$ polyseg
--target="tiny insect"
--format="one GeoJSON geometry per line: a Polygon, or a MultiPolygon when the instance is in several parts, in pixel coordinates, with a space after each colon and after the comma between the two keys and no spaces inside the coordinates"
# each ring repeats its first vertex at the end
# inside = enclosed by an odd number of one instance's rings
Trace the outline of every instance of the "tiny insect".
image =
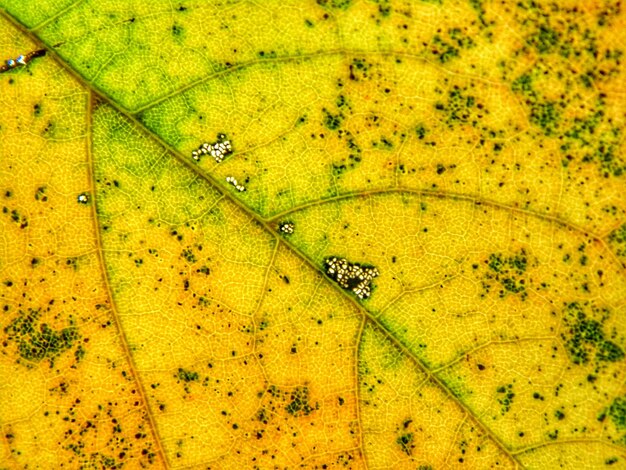
{"type": "Polygon", "coordinates": [[[36,58],[41,57],[46,55],[46,49],[36,50],[25,55],[20,55],[15,59],[10,59],[6,60],[6,63],[0,66],[0,73],[2,73],[15,68],[25,66],[31,61],[36,58]]]}

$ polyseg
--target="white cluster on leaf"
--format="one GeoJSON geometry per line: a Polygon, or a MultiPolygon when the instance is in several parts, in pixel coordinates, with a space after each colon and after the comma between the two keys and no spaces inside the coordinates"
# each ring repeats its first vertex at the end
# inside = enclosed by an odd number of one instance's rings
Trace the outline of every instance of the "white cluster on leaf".
{"type": "Polygon", "coordinates": [[[195,161],[199,161],[202,155],[209,155],[214,158],[217,163],[222,162],[224,158],[233,152],[230,140],[227,140],[225,134],[219,134],[217,137],[217,141],[213,143],[204,143],[196,150],[192,151],[192,157],[195,161]]]}
{"type": "Polygon", "coordinates": [[[239,184],[237,180],[233,177],[232,176],[228,176],[227,178],[226,176],[226,182],[227,182],[234,186],[237,190],[241,192],[245,191],[245,187],[243,185],[239,184]]]}
{"type": "Polygon", "coordinates": [[[80,193],[77,198],[77,202],[81,204],[87,204],[89,201],[89,195],[86,193],[80,193]]]}
{"type": "Polygon", "coordinates": [[[379,276],[379,271],[374,266],[364,266],[357,263],[350,263],[344,258],[331,257],[325,260],[326,274],[335,281],[343,288],[351,291],[356,294],[359,299],[367,299],[371,294],[371,283],[373,279],[379,276]]]}
{"type": "Polygon", "coordinates": [[[279,224],[279,231],[285,234],[290,234],[294,233],[295,226],[293,222],[284,222],[279,224]]]}

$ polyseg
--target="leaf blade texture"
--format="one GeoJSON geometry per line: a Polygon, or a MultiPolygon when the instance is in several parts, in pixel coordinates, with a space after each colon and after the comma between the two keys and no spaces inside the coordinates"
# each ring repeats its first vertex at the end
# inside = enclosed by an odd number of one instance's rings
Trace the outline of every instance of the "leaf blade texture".
{"type": "Polygon", "coordinates": [[[626,396],[624,391],[626,226],[622,31],[626,16],[616,1],[574,7],[565,2],[537,2],[334,0],[279,2],[45,2],[0,0],[0,48],[6,56],[0,75],[1,201],[0,287],[2,340],[0,416],[3,443],[0,460],[8,468],[63,466],[74,468],[602,468],[622,465],[626,457],[626,396]]]}

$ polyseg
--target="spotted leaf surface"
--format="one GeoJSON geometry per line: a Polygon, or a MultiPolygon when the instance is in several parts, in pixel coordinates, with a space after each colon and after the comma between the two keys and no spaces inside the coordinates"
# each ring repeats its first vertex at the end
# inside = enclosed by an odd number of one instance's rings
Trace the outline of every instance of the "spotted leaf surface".
{"type": "Polygon", "coordinates": [[[407,468],[617,468],[626,465],[626,190],[624,66],[626,15],[620,2],[536,2],[348,0],[229,2],[132,0],[128,2],[0,0],[0,204],[0,376],[0,468],[407,468]]]}

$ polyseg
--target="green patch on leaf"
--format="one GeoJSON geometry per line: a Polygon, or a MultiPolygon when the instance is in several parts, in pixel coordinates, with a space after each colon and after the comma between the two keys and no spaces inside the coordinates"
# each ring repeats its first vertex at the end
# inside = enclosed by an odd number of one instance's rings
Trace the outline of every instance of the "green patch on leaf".
{"type": "Polygon", "coordinates": [[[513,403],[515,397],[515,393],[513,391],[513,384],[510,383],[505,385],[500,386],[496,389],[497,397],[497,401],[501,406],[500,411],[501,415],[506,414],[510,409],[513,403]]]}
{"type": "Polygon", "coordinates": [[[45,323],[39,324],[40,314],[40,310],[30,309],[26,312],[20,311],[18,317],[13,320],[4,330],[8,335],[9,338],[17,343],[19,356],[23,359],[34,362],[40,362],[46,359],[50,361],[50,367],[54,367],[54,361],[63,353],[72,347],[80,336],[76,327],[72,326],[59,330],[55,330],[45,323]]]}
{"type": "Polygon", "coordinates": [[[504,297],[508,294],[520,294],[523,301],[527,297],[526,286],[527,280],[525,275],[528,265],[528,255],[523,248],[517,253],[507,257],[501,253],[491,253],[487,261],[488,271],[485,275],[483,282],[485,293],[488,293],[496,281],[502,289],[499,291],[500,297],[504,297]]]}
{"type": "Polygon", "coordinates": [[[184,368],[179,368],[176,377],[180,380],[188,383],[194,381],[198,381],[199,379],[199,375],[197,372],[183,369],[184,368]]]}
{"type": "Polygon", "coordinates": [[[321,6],[329,9],[344,10],[348,9],[352,3],[352,0],[317,0],[317,4],[321,6]]]}
{"type": "Polygon", "coordinates": [[[572,302],[565,307],[564,320],[567,329],[561,334],[571,359],[576,364],[582,365],[593,362],[597,364],[603,362],[616,362],[624,359],[624,350],[611,338],[607,338],[607,334],[604,330],[604,324],[608,318],[609,314],[607,309],[600,309],[592,305],[582,304],[578,302],[572,302]],[[592,319],[590,315],[597,316],[600,320],[592,319]]]}
{"type": "Polygon", "coordinates": [[[290,401],[284,409],[291,415],[297,417],[302,415],[306,416],[313,412],[315,408],[310,405],[309,398],[309,391],[307,387],[297,387],[290,395],[290,401]]]}
{"type": "Polygon", "coordinates": [[[469,124],[473,126],[477,125],[479,120],[482,116],[483,105],[478,102],[476,97],[466,93],[466,91],[458,86],[454,86],[449,92],[447,102],[437,102],[434,106],[436,110],[444,114],[446,123],[451,130],[459,125],[469,124]]]}
{"type": "Polygon", "coordinates": [[[626,430],[626,396],[622,396],[614,399],[612,403],[607,410],[607,413],[618,430],[626,430]]]}
{"type": "Polygon", "coordinates": [[[414,446],[413,441],[413,433],[407,433],[402,435],[396,439],[396,443],[404,453],[408,455],[412,455],[412,450],[414,446]]]}

